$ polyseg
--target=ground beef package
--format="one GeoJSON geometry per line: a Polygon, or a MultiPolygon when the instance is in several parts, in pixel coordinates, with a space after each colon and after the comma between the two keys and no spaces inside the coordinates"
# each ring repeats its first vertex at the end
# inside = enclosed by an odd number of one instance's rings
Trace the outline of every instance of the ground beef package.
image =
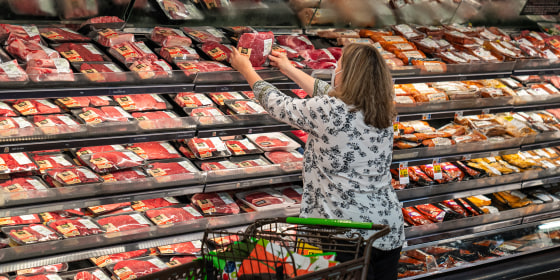
{"type": "Polygon", "coordinates": [[[45,190],[49,188],[40,178],[36,177],[17,177],[4,181],[0,181],[0,189],[5,192],[21,192],[37,190],[45,190]]]}

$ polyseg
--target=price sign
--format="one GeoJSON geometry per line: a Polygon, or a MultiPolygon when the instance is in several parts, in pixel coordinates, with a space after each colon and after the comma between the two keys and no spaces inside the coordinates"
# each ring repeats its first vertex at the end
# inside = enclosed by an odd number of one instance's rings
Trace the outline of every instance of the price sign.
{"type": "Polygon", "coordinates": [[[408,163],[406,162],[404,162],[399,164],[399,183],[402,184],[409,184],[410,180],[409,181],[408,167],[408,163]]]}

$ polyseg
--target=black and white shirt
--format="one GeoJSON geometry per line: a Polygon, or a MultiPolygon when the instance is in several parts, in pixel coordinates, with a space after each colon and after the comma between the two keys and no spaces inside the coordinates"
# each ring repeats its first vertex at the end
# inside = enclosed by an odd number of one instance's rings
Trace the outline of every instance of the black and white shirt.
{"type": "MultiPolygon", "coordinates": [[[[403,219],[401,209],[402,205],[399,201],[391,185],[390,165],[392,161],[393,133],[392,127],[381,129],[366,125],[361,112],[351,112],[349,106],[339,99],[327,95],[331,86],[322,80],[316,80],[312,99],[295,99],[285,95],[269,83],[259,80],[254,86],[255,95],[270,115],[279,120],[297,127],[309,133],[304,156],[303,182],[304,186],[300,216],[305,217],[343,219],[389,225],[391,229],[390,233],[374,242],[373,247],[383,250],[395,249],[403,245],[405,239],[403,219]]],[[[374,231],[357,230],[366,238],[372,235],[374,231]]]]}

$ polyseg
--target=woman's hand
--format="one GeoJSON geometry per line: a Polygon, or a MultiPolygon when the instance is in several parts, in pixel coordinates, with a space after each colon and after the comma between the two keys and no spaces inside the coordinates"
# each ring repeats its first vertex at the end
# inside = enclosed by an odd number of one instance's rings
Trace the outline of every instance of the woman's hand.
{"type": "Polygon", "coordinates": [[[291,69],[295,68],[286,55],[280,52],[274,51],[273,50],[269,56],[270,64],[275,67],[279,68],[279,69],[283,74],[287,75],[287,74],[291,69]]]}
{"type": "Polygon", "coordinates": [[[232,52],[230,58],[230,63],[234,69],[235,69],[243,74],[250,72],[253,68],[248,56],[242,54],[234,47],[233,49],[232,47],[232,52]]]}

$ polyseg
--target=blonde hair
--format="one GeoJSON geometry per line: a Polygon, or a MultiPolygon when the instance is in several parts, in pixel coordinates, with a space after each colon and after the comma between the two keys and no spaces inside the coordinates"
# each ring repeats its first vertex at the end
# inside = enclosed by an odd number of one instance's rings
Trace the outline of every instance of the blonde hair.
{"type": "Polygon", "coordinates": [[[343,49],[343,53],[341,61],[341,81],[336,90],[338,97],[347,104],[353,107],[351,111],[361,111],[364,116],[364,122],[368,125],[381,129],[391,126],[396,116],[395,106],[393,100],[393,85],[390,72],[384,60],[381,55],[374,46],[365,44],[350,44],[343,49]]]}

